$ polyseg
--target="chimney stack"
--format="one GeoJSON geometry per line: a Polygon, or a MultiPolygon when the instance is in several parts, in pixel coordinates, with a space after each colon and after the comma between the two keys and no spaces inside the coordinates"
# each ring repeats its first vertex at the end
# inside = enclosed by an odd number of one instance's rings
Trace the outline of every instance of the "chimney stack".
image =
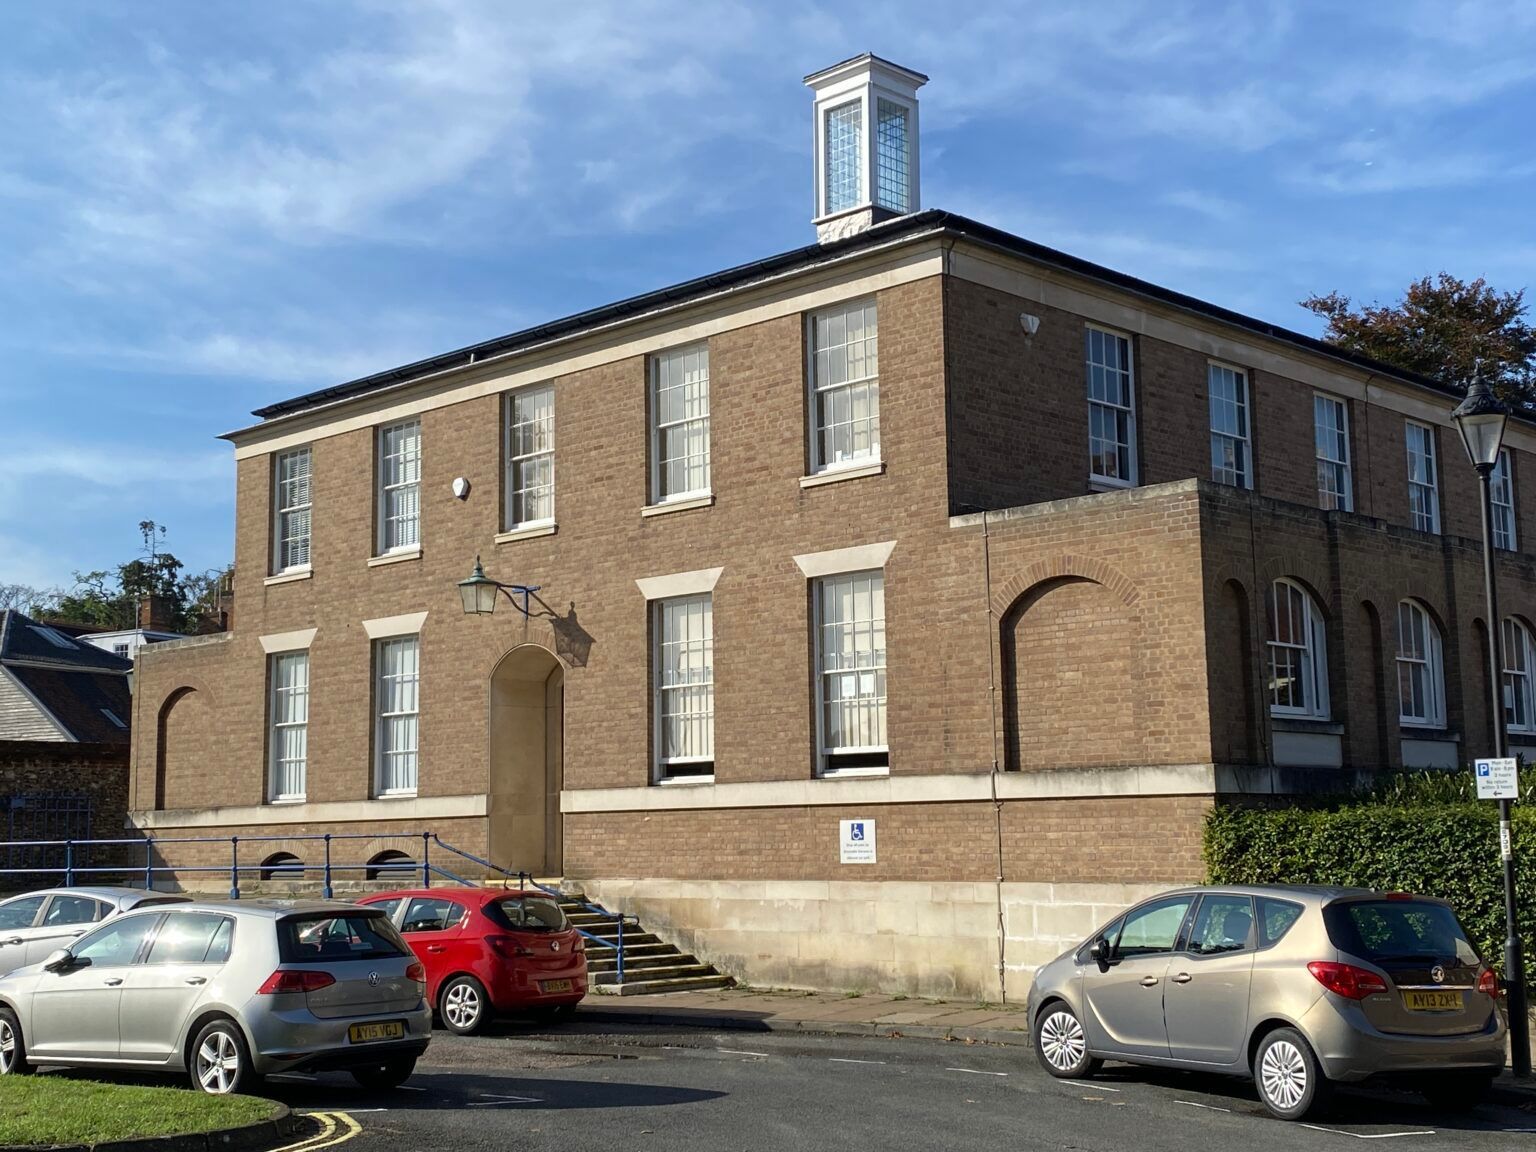
{"type": "Polygon", "coordinates": [[[137,628],[150,631],[171,632],[175,631],[175,602],[166,597],[151,594],[141,597],[138,605],[137,620],[137,628]]]}
{"type": "Polygon", "coordinates": [[[814,94],[815,197],[814,220],[822,244],[861,232],[885,220],[920,210],[917,89],[927,82],[928,77],[867,53],[804,78],[814,94]]]}

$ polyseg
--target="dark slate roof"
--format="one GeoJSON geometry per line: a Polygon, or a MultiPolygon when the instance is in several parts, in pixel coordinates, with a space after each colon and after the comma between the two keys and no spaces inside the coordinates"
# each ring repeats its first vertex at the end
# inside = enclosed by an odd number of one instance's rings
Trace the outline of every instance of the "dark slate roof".
{"type": "Polygon", "coordinates": [[[8,665],[7,669],[75,740],[83,743],[125,744],[129,741],[132,700],[126,675],[88,671],[67,671],[28,665],[8,665]],[[106,714],[109,710],[122,724],[117,724],[106,714]]]}
{"type": "Polygon", "coordinates": [[[953,213],[932,209],[895,218],[850,237],[826,243],[817,243],[728,269],[416,362],[304,394],[253,411],[262,420],[275,419],[382,390],[426,376],[539,345],[644,314],[666,306],[675,306],[750,285],[767,278],[814,267],[834,258],[925,235],[967,240],[1041,264],[1066,271],[1184,310],[1204,316],[1355,367],[1455,397],[1462,394],[1438,380],[1405,371],[1320,340],[1127,275],[953,213]]]}
{"type": "Polygon", "coordinates": [[[133,662],[76,639],[63,630],[39,623],[15,610],[7,610],[0,614],[0,663],[9,664],[18,661],[70,669],[87,669],[121,674],[132,670],[133,662]]]}
{"type": "Polygon", "coordinates": [[[133,663],[36,622],[16,610],[0,612],[0,665],[37,700],[74,740],[84,743],[127,744],[132,702],[127,674],[133,669],[133,663]],[[124,726],[114,723],[104,710],[110,711],[124,726]]]}

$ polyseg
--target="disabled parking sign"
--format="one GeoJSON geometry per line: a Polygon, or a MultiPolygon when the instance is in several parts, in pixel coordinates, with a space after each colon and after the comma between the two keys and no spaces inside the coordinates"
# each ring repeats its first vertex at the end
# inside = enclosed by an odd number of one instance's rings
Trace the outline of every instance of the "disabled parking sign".
{"type": "Polygon", "coordinates": [[[1518,800],[1518,761],[1514,758],[1485,758],[1475,760],[1474,767],[1477,795],[1479,800],[1518,800]]]}
{"type": "Polygon", "coordinates": [[[876,864],[876,845],[875,822],[870,819],[840,820],[840,839],[841,843],[840,860],[841,864],[876,864]]]}

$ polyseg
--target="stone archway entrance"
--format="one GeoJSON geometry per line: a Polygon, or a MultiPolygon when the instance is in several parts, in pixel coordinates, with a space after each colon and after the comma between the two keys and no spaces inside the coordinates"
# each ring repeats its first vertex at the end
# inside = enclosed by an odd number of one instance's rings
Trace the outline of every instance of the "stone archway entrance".
{"type": "Polygon", "coordinates": [[[531,643],[510,650],[492,672],[489,695],[489,819],[491,860],[501,867],[542,877],[557,877],[563,874],[562,825],[559,804],[563,773],[563,666],[553,652],[531,643]]]}

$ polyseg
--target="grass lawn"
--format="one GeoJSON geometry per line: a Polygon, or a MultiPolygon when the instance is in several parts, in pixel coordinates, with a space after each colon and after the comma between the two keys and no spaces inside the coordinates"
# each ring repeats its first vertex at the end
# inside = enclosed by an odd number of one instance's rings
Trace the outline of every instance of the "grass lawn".
{"type": "Polygon", "coordinates": [[[96,1143],[134,1138],[210,1131],[271,1118],[278,1106],[271,1101],[246,1096],[214,1097],[185,1088],[106,1082],[69,1075],[0,1076],[0,1145],[96,1143]]]}

